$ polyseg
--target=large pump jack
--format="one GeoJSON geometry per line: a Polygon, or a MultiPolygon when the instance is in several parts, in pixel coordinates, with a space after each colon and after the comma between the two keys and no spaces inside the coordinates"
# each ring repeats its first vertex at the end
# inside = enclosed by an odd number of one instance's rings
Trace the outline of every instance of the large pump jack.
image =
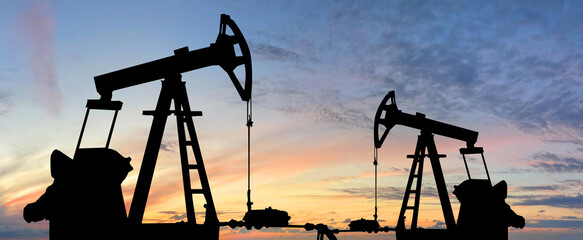
{"type": "Polygon", "coordinates": [[[192,117],[197,116],[202,116],[202,112],[196,111],[191,111],[184,82],[181,81],[181,73],[215,65],[221,66],[227,73],[243,101],[249,101],[251,97],[252,80],[250,52],[246,42],[239,29],[229,16],[222,14],[221,18],[220,31],[215,43],[209,47],[191,51],[187,47],[175,50],[175,55],[168,57],[95,77],[96,88],[101,97],[100,101],[110,101],[113,91],[157,80],[164,78],[155,111],[144,111],[144,115],[150,115],[154,117],[148,139],[134,195],[128,217],[129,223],[141,223],[143,216],[166,122],[169,114],[175,114],[177,121],[177,125],[186,207],[187,222],[196,223],[192,194],[202,194],[206,201],[205,224],[210,226],[219,224],[207,177],[192,117]],[[198,189],[191,189],[189,170],[197,170],[202,188],[198,189]],[[243,88],[233,70],[240,65],[245,65],[245,83],[243,88]],[[187,152],[188,145],[192,148],[196,163],[190,164],[187,152]],[[239,45],[243,56],[236,56],[234,47],[235,43],[239,45]],[[227,26],[233,31],[234,35],[230,36],[226,34],[227,26]],[[170,110],[172,101],[174,101],[174,110],[170,110]],[[185,130],[189,133],[187,138],[185,130]]]}
{"type": "Polygon", "coordinates": [[[395,125],[402,125],[420,130],[414,154],[406,156],[413,159],[403,200],[395,231],[398,240],[421,239],[508,239],[508,226],[523,228],[525,224],[524,218],[515,214],[505,202],[507,188],[504,180],[492,187],[492,185],[483,153],[483,148],[474,146],[478,137],[478,132],[429,119],[423,113],[410,114],[404,113],[397,108],[394,91],[389,91],[382,101],[376,113],[374,123],[374,140],[375,150],[381,147],[389,132],[395,125]],[[453,213],[441,166],[440,159],[446,156],[438,153],[432,134],[436,134],[466,142],[466,148],[460,149],[468,176],[468,180],[455,187],[454,193],[461,203],[457,225],[453,213]],[[419,210],[424,161],[425,156],[429,158],[433,172],[434,178],[444,217],[446,229],[424,229],[417,226],[419,210]],[[485,168],[487,179],[472,179],[470,173],[466,159],[466,154],[480,154],[485,168]],[[405,225],[405,215],[408,210],[413,210],[409,230],[405,225]],[[412,193],[414,194],[413,205],[408,204],[412,193]]]}
{"type": "Polygon", "coordinates": [[[181,78],[182,73],[210,66],[218,65],[227,72],[241,99],[249,104],[251,97],[252,84],[251,59],[248,46],[241,32],[233,20],[228,15],[222,14],[220,20],[220,29],[215,43],[206,48],[189,51],[187,47],[175,50],[172,56],[94,77],[97,92],[102,96],[97,100],[88,100],[86,114],[73,160],[56,149],[51,158],[51,174],[56,180],[42,197],[25,208],[24,215],[26,221],[50,220],[50,239],[76,239],[81,234],[90,239],[99,239],[112,236],[127,237],[134,239],[175,239],[187,236],[196,239],[218,239],[219,223],[192,117],[203,115],[198,111],[191,111],[185,85],[181,78]],[[111,101],[113,91],[142,84],[164,78],[155,110],[142,112],[143,114],[154,116],[129,213],[126,219],[120,185],[131,168],[128,158],[124,158],[109,146],[118,111],[122,108],[122,101],[111,101]],[[186,210],[187,222],[174,224],[146,224],[142,222],[167,118],[171,113],[176,116],[186,210]],[[115,111],[105,148],[80,148],[81,142],[90,110],[114,110],[115,111]],[[113,192],[108,190],[94,192],[93,186],[103,186],[104,181],[95,179],[112,177],[94,166],[104,164],[103,158],[118,165],[119,172],[114,172],[116,181],[113,181],[113,192]],[[205,221],[201,224],[196,222],[193,200],[193,194],[202,194],[205,200],[205,221]],[[82,205],[66,205],[59,199],[80,195],[67,194],[72,191],[88,192],[82,195],[85,199],[71,201],[88,203],[94,206],[83,206],[88,211],[81,211],[82,205]],[[191,189],[190,171],[198,171],[201,189],[191,189]],[[79,179],[86,175],[83,171],[95,172],[93,179],[94,184],[87,188],[79,179]],[[241,84],[233,70],[240,65],[244,65],[245,73],[244,85],[241,84]],[[192,149],[195,161],[189,161],[187,147],[192,149]],[[235,45],[239,46],[242,56],[236,56],[235,45]],[[234,35],[227,35],[228,27],[234,35]],[[170,109],[174,101],[174,110],[170,109]],[[79,216],[87,221],[80,221],[79,216]]]}

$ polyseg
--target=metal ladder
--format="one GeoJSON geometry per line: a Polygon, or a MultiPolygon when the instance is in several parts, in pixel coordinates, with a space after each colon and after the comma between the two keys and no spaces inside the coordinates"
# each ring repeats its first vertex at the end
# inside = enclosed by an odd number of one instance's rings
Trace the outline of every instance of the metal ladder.
{"type": "Polygon", "coordinates": [[[425,148],[420,149],[417,145],[417,149],[414,155],[407,155],[407,158],[413,158],[413,160],[403,200],[400,215],[404,217],[407,210],[413,210],[413,213],[411,225],[411,229],[415,229],[417,227],[417,223],[419,207],[421,188],[423,170],[424,160],[425,148]],[[412,206],[408,206],[411,193],[415,194],[414,199],[414,203],[412,206]],[[414,179],[416,181],[414,190],[411,189],[413,184],[414,179]]]}
{"type": "Polygon", "coordinates": [[[174,104],[175,108],[174,113],[176,116],[180,157],[181,163],[186,210],[188,222],[196,223],[196,219],[195,215],[194,206],[193,194],[202,194],[207,199],[212,199],[209,185],[198,140],[193,121],[193,117],[198,116],[202,116],[202,112],[198,111],[191,111],[187,97],[186,93],[180,94],[174,98],[174,104]],[[194,189],[191,187],[190,170],[197,170],[201,185],[201,189],[194,189]],[[194,156],[195,162],[191,164],[189,160],[189,155],[187,149],[190,145],[194,156]],[[186,129],[188,132],[188,141],[186,137],[186,129]]]}
{"type": "Polygon", "coordinates": [[[142,220],[153,175],[155,166],[157,159],[167,118],[171,113],[176,116],[180,156],[187,220],[191,224],[196,224],[196,220],[194,206],[193,194],[202,194],[206,202],[205,206],[205,220],[204,224],[210,226],[215,226],[218,234],[218,220],[200,148],[193,121],[193,116],[202,116],[202,112],[198,111],[191,111],[185,86],[185,82],[181,82],[181,75],[168,76],[162,83],[162,89],[157,103],[156,110],[144,111],[143,115],[150,115],[154,116],[153,121],[137,183],[128,218],[129,222],[139,224],[142,220]],[[197,170],[201,186],[201,189],[192,189],[190,174],[190,170],[197,170]],[[192,149],[194,157],[194,163],[190,163],[187,149],[190,145],[192,149]],[[174,103],[174,110],[170,110],[172,100],[174,103]]]}
{"type": "Polygon", "coordinates": [[[424,162],[425,157],[430,158],[434,174],[436,178],[436,183],[442,204],[442,208],[444,209],[444,217],[448,225],[454,225],[453,216],[451,212],[451,207],[447,208],[443,207],[446,205],[449,206],[449,201],[443,180],[443,176],[441,171],[441,167],[439,163],[439,158],[445,158],[447,155],[438,154],[433,141],[433,135],[422,132],[418,137],[415,153],[412,155],[407,155],[407,158],[412,158],[413,160],[401,208],[397,227],[404,228],[405,214],[407,210],[413,210],[410,229],[416,229],[417,227],[422,182],[424,162]],[[409,201],[413,192],[414,196],[414,202],[412,206],[409,205],[409,201]],[[415,189],[412,189],[413,181],[415,181],[415,189]],[[426,147],[429,153],[426,155],[426,147]]]}

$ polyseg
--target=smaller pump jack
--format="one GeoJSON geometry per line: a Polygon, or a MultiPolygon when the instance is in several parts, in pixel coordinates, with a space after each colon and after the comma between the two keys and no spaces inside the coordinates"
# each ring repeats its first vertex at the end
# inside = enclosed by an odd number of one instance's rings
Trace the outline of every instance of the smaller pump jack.
{"type": "Polygon", "coordinates": [[[524,218],[516,214],[505,201],[507,194],[507,187],[505,181],[492,185],[483,153],[483,148],[474,146],[478,137],[478,132],[429,119],[423,113],[410,114],[404,113],[397,108],[394,91],[389,91],[382,101],[376,113],[374,123],[374,140],[375,150],[381,147],[390,130],[397,125],[401,125],[421,130],[414,154],[406,156],[413,160],[395,232],[398,240],[427,239],[508,239],[508,227],[524,228],[525,224],[524,218]],[[455,221],[441,166],[440,159],[446,155],[438,154],[433,135],[436,134],[466,142],[466,148],[461,148],[460,152],[463,157],[468,179],[456,186],[453,192],[461,203],[457,225],[455,221]],[[427,156],[430,161],[445,221],[446,229],[424,229],[417,226],[424,160],[427,156]],[[467,154],[481,154],[487,179],[476,179],[471,177],[466,158],[467,154]],[[409,230],[405,226],[405,215],[406,211],[413,211],[409,230]],[[408,204],[412,194],[414,195],[413,204],[408,204]]]}

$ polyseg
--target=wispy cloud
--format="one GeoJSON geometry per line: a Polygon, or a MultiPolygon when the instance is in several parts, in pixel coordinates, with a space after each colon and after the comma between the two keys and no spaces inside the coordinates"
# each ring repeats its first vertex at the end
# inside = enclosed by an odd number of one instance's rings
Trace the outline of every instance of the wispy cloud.
{"type": "Polygon", "coordinates": [[[187,215],[186,217],[186,214],[181,214],[179,215],[174,215],[169,218],[170,220],[174,220],[181,221],[185,219],[186,219],[187,215]]]}
{"type": "Polygon", "coordinates": [[[558,185],[543,185],[541,186],[528,186],[520,187],[519,189],[522,191],[556,191],[563,188],[562,186],[558,185]]]}
{"type": "Polygon", "coordinates": [[[583,208],[583,195],[579,193],[573,196],[562,195],[542,196],[528,196],[522,197],[526,199],[520,201],[517,205],[524,205],[528,206],[533,205],[539,205],[556,207],[569,208],[575,208],[579,209],[583,208]]]}
{"type": "Polygon", "coordinates": [[[572,157],[561,157],[556,154],[547,152],[540,152],[542,153],[537,153],[532,157],[535,161],[532,166],[543,171],[548,172],[554,173],[573,172],[583,172],[583,160],[572,157]]]}
{"type": "Polygon", "coordinates": [[[296,114],[306,114],[318,120],[335,122],[346,126],[370,128],[370,122],[378,103],[389,89],[396,90],[401,108],[425,113],[435,119],[455,122],[462,115],[478,113],[499,117],[525,132],[542,136],[549,141],[583,144],[583,106],[579,103],[583,102],[583,54],[577,29],[572,27],[572,22],[583,22],[583,17],[573,13],[581,9],[581,5],[572,5],[566,13],[562,2],[523,5],[500,2],[468,2],[452,4],[425,2],[379,2],[341,1],[328,8],[308,9],[307,18],[298,21],[312,21],[310,28],[298,28],[291,24],[280,28],[288,31],[275,31],[256,41],[261,55],[270,56],[280,62],[289,62],[289,75],[278,75],[271,90],[286,99],[280,105],[281,110],[296,114]],[[317,62],[297,62],[298,57],[302,59],[318,58],[317,62]],[[308,14],[316,10],[319,14],[308,14]]]}
{"type": "Polygon", "coordinates": [[[25,11],[20,14],[16,28],[18,28],[20,40],[26,45],[29,56],[30,65],[30,69],[33,79],[33,97],[39,105],[46,109],[51,114],[55,116],[59,116],[61,107],[61,93],[58,86],[56,67],[56,62],[54,54],[54,36],[56,25],[56,17],[54,16],[52,2],[50,1],[42,1],[38,0],[33,2],[25,11]]]}
{"type": "Polygon", "coordinates": [[[445,222],[438,220],[433,220],[432,222],[436,223],[430,228],[446,228],[446,226],[445,222]]]}
{"type": "Polygon", "coordinates": [[[14,215],[8,214],[6,207],[0,204],[0,216],[3,216],[0,219],[0,226],[2,226],[0,229],[0,238],[5,239],[37,239],[46,238],[48,235],[48,224],[42,224],[42,223],[31,225],[21,225],[24,221],[21,214],[14,215]]]}
{"type": "Polygon", "coordinates": [[[557,184],[536,185],[534,186],[522,186],[515,188],[520,192],[536,192],[540,193],[544,192],[551,193],[575,193],[583,191],[583,184],[581,184],[581,180],[565,180],[561,181],[557,184]]]}
{"type": "Polygon", "coordinates": [[[4,115],[8,110],[8,106],[10,103],[10,94],[6,91],[0,91],[0,116],[4,115]]]}
{"type": "MultiPolygon", "coordinates": [[[[402,200],[405,192],[405,188],[389,187],[378,187],[378,195],[379,199],[394,200],[402,200]]],[[[351,195],[356,195],[364,197],[369,199],[374,198],[374,188],[368,187],[361,188],[349,188],[337,190],[351,195]]],[[[437,197],[437,190],[432,187],[424,187],[422,191],[422,196],[427,197],[437,197]]]]}
{"type": "Polygon", "coordinates": [[[530,228],[570,228],[583,229],[583,221],[579,220],[564,219],[558,220],[548,220],[544,219],[546,220],[534,220],[528,221],[526,226],[530,228]]]}
{"type": "Polygon", "coordinates": [[[168,152],[174,152],[178,145],[178,141],[163,141],[160,145],[160,150],[168,152]]]}
{"type": "Polygon", "coordinates": [[[305,61],[305,59],[302,59],[302,56],[292,50],[280,47],[275,46],[267,43],[258,43],[250,42],[250,48],[253,49],[253,53],[265,58],[268,60],[285,61],[290,61],[294,62],[301,61],[305,61]]]}

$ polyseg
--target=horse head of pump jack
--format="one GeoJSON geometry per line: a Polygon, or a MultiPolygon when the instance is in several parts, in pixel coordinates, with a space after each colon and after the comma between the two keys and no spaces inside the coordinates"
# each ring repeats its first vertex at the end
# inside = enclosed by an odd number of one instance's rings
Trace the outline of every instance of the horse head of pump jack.
{"type": "Polygon", "coordinates": [[[380,104],[375,115],[374,124],[374,144],[376,148],[380,148],[382,145],[390,130],[396,125],[401,125],[421,130],[421,132],[432,133],[460,140],[466,142],[467,147],[473,149],[478,137],[478,132],[437,121],[426,118],[424,114],[418,112],[414,115],[405,113],[398,109],[395,98],[395,91],[390,91],[383,99],[380,104]],[[385,128],[381,134],[381,126],[385,128]]]}
{"type": "Polygon", "coordinates": [[[249,101],[251,97],[252,83],[252,73],[251,56],[247,43],[240,30],[235,23],[228,15],[222,14],[221,16],[219,33],[215,42],[208,47],[189,51],[187,47],[181,48],[174,51],[174,55],[138,65],[94,77],[96,88],[98,92],[101,96],[101,100],[107,101],[111,99],[113,91],[149,82],[178,75],[182,73],[210,66],[217,65],[227,72],[239,95],[243,101],[249,101]],[[233,71],[240,65],[244,65],[245,72],[243,85],[233,71]],[[236,56],[235,45],[239,46],[242,56],[236,56]],[[231,29],[234,35],[227,35],[227,29],[231,29]]]}

